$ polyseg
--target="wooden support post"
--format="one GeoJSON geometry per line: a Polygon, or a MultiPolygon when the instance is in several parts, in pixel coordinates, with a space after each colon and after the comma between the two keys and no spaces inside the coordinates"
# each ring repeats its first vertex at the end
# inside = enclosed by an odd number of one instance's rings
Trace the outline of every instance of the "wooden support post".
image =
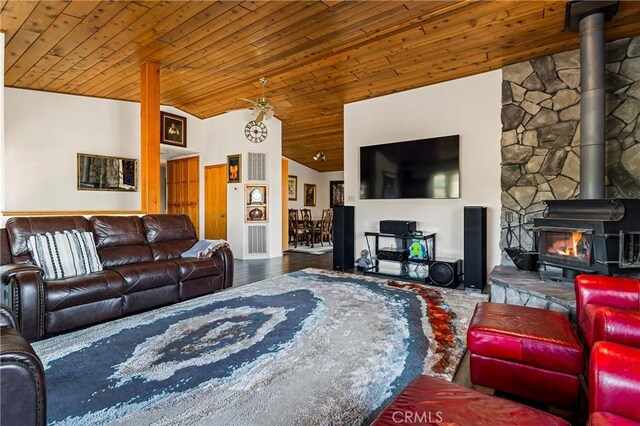
{"type": "Polygon", "coordinates": [[[145,213],[160,213],[160,103],[159,70],[158,64],[148,63],[142,63],[140,72],[141,92],[140,98],[141,114],[141,180],[140,184],[141,200],[141,211],[145,213]]]}

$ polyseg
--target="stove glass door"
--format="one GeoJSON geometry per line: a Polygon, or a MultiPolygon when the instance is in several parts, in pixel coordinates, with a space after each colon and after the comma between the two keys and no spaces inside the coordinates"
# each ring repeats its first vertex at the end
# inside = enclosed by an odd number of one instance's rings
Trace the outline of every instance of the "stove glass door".
{"type": "Polygon", "coordinates": [[[592,260],[592,242],[593,230],[546,227],[541,227],[539,230],[540,240],[539,238],[540,256],[541,260],[544,260],[561,265],[590,265],[592,260]]]}

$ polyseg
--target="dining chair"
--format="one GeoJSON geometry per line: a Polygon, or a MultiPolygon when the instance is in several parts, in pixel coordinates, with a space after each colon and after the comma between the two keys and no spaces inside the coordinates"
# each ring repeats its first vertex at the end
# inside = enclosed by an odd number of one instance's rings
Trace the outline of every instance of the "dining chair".
{"type": "Polygon", "coordinates": [[[323,245],[323,241],[327,241],[330,245],[332,241],[331,233],[332,235],[332,230],[333,214],[332,209],[324,209],[322,213],[322,219],[320,223],[314,228],[314,239],[316,233],[319,234],[319,241],[322,247],[323,245]]]}
{"type": "Polygon", "coordinates": [[[311,209],[306,208],[304,209],[300,209],[301,218],[301,222],[300,227],[306,238],[306,244],[313,247],[314,237],[313,233],[314,225],[313,223],[311,209]]]}
{"type": "Polygon", "coordinates": [[[289,239],[289,243],[293,243],[295,248],[297,248],[298,243],[301,238],[304,234],[303,230],[300,226],[298,215],[298,209],[288,209],[288,217],[289,239]]]}
{"type": "Polygon", "coordinates": [[[334,222],[334,209],[332,208],[330,208],[331,215],[330,226],[329,224],[330,234],[330,241],[333,243],[334,222]]]}

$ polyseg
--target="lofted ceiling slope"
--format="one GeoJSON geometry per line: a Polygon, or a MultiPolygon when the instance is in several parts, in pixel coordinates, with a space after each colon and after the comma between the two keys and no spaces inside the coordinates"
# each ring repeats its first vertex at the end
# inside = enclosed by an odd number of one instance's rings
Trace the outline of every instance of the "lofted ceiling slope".
{"type": "MultiPolygon", "coordinates": [[[[531,58],[577,48],[580,41],[576,33],[563,32],[565,1],[244,1],[240,2],[180,1],[33,1],[1,0],[0,30],[5,33],[5,86],[134,101],[139,101],[139,64],[149,61],[161,64],[161,101],[203,119],[248,106],[240,97],[255,99],[260,95],[259,77],[268,77],[266,97],[276,105],[276,116],[283,122],[283,155],[319,171],[343,170],[343,104],[353,102],[488,71],[531,58]],[[326,162],[316,162],[311,158],[320,149],[326,153],[326,162]]],[[[621,1],[617,15],[607,25],[607,40],[640,34],[640,1],[621,1]]]]}

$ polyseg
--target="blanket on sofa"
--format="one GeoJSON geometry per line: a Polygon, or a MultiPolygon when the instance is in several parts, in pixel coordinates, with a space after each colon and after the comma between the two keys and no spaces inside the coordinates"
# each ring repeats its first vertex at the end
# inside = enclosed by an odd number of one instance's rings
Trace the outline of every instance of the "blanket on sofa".
{"type": "Polygon", "coordinates": [[[229,247],[228,241],[221,239],[216,240],[201,240],[197,241],[194,245],[180,255],[183,258],[203,258],[212,256],[218,250],[224,247],[229,247]]]}

